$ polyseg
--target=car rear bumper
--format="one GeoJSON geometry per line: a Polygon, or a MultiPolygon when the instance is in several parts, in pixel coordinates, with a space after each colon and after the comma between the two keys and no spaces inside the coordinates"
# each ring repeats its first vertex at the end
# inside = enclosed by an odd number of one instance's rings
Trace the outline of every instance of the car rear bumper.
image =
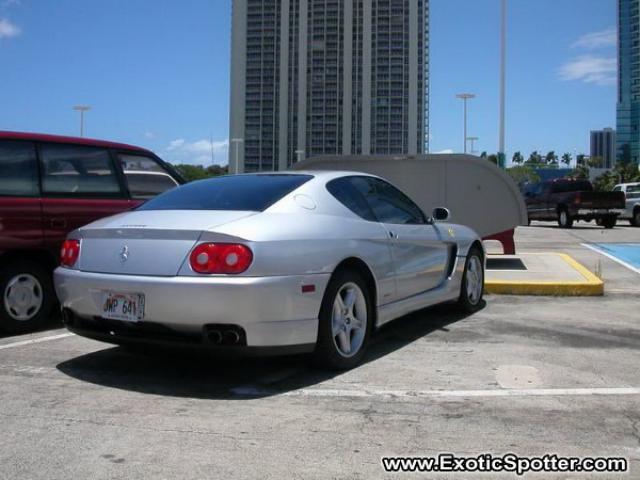
{"type": "Polygon", "coordinates": [[[586,208],[581,208],[577,210],[577,214],[581,216],[593,216],[616,215],[620,215],[625,211],[621,209],[608,209],[586,208]]]}
{"type": "Polygon", "coordinates": [[[83,335],[108,340],[110,335],[117,330],[132,341],[159,340],[206,340],[204,329],[217,325],[238,326],[245,334],[241,347],[280,347],[316,344],[318,318],[323,293],[329,280],[330,274],[260,277],[157,277],[92,273],[59,268],[54,273],[55,288],[63,310],[79,321],[68,325],[71,330],[83,335]],[[145,316],[142,322],[129,322],[107,321],[102,318],[102,295],[104,291],[145,294],[145,316]],[[302,285],[315,285],[315,292],[302,293],[302,285]],[[163,332],[157,339],[157,329],[163,332]],[[110,324],[120,328],[107,328],[110,324]]]}

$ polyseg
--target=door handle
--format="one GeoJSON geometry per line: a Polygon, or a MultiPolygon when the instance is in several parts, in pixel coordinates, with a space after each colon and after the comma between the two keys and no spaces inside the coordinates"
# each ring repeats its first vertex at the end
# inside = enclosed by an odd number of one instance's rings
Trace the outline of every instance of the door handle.
{"type": "Polygon", "coordinates": [[[52,218],[50,222],[51,227],[57,229],[63,229],[67,227],[67,223],[65,219],[59,218],[52,218]]]}

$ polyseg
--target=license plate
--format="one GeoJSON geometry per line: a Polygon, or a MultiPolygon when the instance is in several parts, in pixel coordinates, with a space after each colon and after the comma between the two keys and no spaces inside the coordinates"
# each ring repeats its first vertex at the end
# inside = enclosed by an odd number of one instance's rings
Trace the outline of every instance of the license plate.
{"type": "Polygon", "coordinates": [[[145,296],[142,294],[138,294],[111,292],[103,292],[102,299],[102,311],[101,313],[104,318],[123,321],[136,322],[144,319],[145,303],[145,296]]]}

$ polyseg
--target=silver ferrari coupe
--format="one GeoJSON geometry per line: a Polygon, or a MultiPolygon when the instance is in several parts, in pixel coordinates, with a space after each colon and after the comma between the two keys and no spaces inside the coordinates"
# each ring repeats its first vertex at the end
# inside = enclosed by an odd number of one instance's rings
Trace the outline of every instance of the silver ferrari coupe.
{"type": "Polygon", "coordinates": [[[482,303],[485,256],[480,238],[467,227],[446,223],[450,212],[438,207],[430,217],[397,188],[381,178],[361,173],[325,171],[234,175],[198,181],[165,192],[134,210],[94,222],[71,233],[61,248],[61,265],[55,272],[55,285],[67,328],[80,335],[122,345],[142,343],[204,345],[229,352],[290,353],[312,352],[319,364],[338,369],[350,368],[362,361],[372,330],[405,314],[440,302],[453,301],[468,312],[478,309],[482,303]]]}

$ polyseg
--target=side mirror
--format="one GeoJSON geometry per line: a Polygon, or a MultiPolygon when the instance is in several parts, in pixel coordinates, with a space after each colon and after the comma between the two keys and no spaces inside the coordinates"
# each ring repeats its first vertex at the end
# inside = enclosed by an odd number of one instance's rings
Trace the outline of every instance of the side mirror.
{"type": "Polygon", "coordinates": [[[446,208],[440,207],[438,207],[433,210],[432,217],[434,221],[438,221],[443,222],[449,220],[450,216],[450,211],[446,208]]]}

